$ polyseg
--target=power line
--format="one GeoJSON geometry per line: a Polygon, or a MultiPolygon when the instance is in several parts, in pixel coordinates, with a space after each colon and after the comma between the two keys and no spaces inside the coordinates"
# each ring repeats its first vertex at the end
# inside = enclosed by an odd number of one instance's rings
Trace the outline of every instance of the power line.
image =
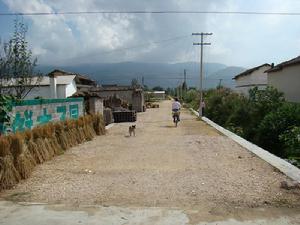
{"type": "MultiPolygon", "coordinates": [[[[171,80],[182,80],[182,77],[152,77],[149,79],[154,80],[158,80],[162,79],[171,80]]],[[[131,78],[129,77],[121,77],[109,78],[101,77],[102,76],[98,77],[104,80],[127,80],[131,78]]],[[[220,81],[220,79],[221,78],[210,78],[208,77],[203,79],[206,81],[220,81]]],[[[190,78],[186,78],[186,80],[196,80],[200,79],[196,77],[192,77],[190,78]]],[[[228,78],[222,78],[221,80],[224,81],[224,80],[227,81],[232,81],[232,79],[228,78]]],[[[144,75],[143,73],[143,77],[146,78],[147,78],[147,75],[144,75]]]]}
{"type": "Polygon", "coordinates": [[[39,16],[60,15],[82,15],[103,14],[225,14],[246,15],[269,15],[290,16],[300,16],[300,12],[279,12],[257,11],[194,11],[186,10],[188,11],[175,10],[153,11],[136,10],[130,11],[119,11],[110,10],[106,11],[68,11],[62,12],[64,11],[52,12],[22,12],[16,13],[4,12],[0,13],[0,16],[39,16]]]}

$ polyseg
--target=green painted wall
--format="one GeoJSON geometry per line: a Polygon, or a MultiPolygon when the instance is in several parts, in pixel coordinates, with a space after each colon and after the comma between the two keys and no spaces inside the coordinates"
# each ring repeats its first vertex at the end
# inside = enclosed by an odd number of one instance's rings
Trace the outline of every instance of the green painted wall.
{"type": "Polygon", "coordinates": [[[23,131],[27,129],[31,129],[36,126],[48,123],[54,121],[62,121],[71,118],[75,119],[82,115],[83,115],[83,98],[67,98],[65,99],[41,99],[27,100],[15,102],[11,102],[12,108],[12,116],[10,124],[0,124],[0,129],[1,133],[5,133],[9,131],[15,132],[19,131],[23,131]]]}

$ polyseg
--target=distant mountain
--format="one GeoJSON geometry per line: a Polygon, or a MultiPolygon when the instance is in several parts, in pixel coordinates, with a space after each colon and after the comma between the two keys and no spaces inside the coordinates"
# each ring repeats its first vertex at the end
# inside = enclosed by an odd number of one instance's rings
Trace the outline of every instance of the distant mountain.
{"type": "MultiPolygon", "coordinates": [[[[188,86],[199,86],[199,74],[200,72],[199,63],[195,62],[189,62],[169,64],[165,63],[153,63],[131,62],[123,62],[119,63],[110,63],[86,64],[71,66],[62,66],[58,67],[46,65],[39,65],[37,69],[46,74],[55,69],[62,69],[68,71],[87,75],[91,78],[95,80],[100,84],[121,84],[126,85],[130,84],[132,79],[137,78],[141,83],[144,77],[144,84],[150,87],[161,86],[165,88],[170,87],[175,87],[183,82],[184,75],[183,74],[184,69],[186,69],[187,81],[188,86]]],[[[204,87],[209,88],[217,86],[220,78],[221,80],[224,75],[224,80],[225,82],[225,77],[234,76],[239,67],[227,67],[226,65],[218,63],[204,63],[204,87]]]]}
{"type": "MultiPolygon", "coordinates": [[[[232,88],[235,86],[235,82],[232,78],[238,74],[246,70],[245,68],[241,67],[230,66],[213,73],[209,75],[208,79],[207,79],[210,84],[214,87],[217,85],[222,84],[220,85],[228,87],[232,88]]],[[[206,86],[209,86],[207,83],[206,86]]]]}

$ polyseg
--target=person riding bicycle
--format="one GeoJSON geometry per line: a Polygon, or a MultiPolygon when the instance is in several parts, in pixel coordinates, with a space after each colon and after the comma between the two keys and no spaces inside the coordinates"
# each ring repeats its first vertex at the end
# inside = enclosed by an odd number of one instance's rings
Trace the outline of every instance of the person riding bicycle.
{"type": "Polygon", "coordinates": [[[178,99],[178,98],[173,99],[175,100],[172,104],[173,120],[175,123],[175,118],[177,115],[177,120],[180,121],[180,113],[181,105],[178,99]]]}

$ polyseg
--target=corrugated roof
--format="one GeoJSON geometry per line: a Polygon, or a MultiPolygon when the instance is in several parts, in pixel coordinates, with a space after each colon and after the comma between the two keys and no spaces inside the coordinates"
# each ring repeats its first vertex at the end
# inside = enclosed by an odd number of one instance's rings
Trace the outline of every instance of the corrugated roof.
{"type": "Polygon", "coordinates": [[[47,75],[50,77],[56,76],[55,77],[59,76],[63,76],[76,75],[75,73],[69,72],[64,71],[59,69],[56,69],[52,71],[47,75]]]}
{"type": "Polygon", "coordinates": [[[281,63],[266,71],[268,73],[276,72],[277,71],[281,70],[286,67],[294,65],[300,64],[300,56],[297,57],[292,59],[281,63]]]}
{"type": "Polygon", "coordinates": [[[259,68],[266,66],[270,66],[271,68],[271,65],[266,63],[264,64],[263,64],[259,66],[249,69],[235,76],[233,79],[236,79],[240,77],[245,76],[249,74],[250,74],[256,70],[261,69],[259,68]]]}

